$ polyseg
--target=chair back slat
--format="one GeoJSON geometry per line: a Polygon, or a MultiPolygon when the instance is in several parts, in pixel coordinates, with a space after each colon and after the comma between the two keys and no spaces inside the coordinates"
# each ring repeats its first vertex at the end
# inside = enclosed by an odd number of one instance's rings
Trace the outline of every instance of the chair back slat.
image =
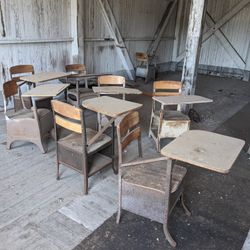
{"type": "Polygon", "coordinates": [[[18,86],[15,80],[11,80],[6,82],[3,84],[3,94],[5,98],[8,98],[17,94],[18,92],[18,86]]]}
{"type": "Polygon", "coordinates": [[[72,121],[70,121],[58,115],[55,115],[55,123],[61,127],[62,127],[68,130],[81,134],[82,132],[82,125],[72,121]]]}
{"type": "Polygon", "coordinates": [[[34,74],[34,69],[33,65],[17,65],[10,68],[10,74],[12,79],[18,81],[20,81],[20,77],[26,74],[34,74]],[[13,76],[15,75],[21,75],[19,76],[13,76]]]}
{"type": "Polygon", "coordinates": [[[153,91],[154,96],[163,96],[180,95],[182,86],[182,83],[178,81],[155,81],[153,85],[153,91]]]}
{"type": "Polygon", "coordinates": [[[85,73],[86,75],[86,66],[83,64],[68,64],[70,65],[66,65],[65,68],[66,72],[72,72],[81,73],[85,73]]]}
{"type": "Polygon", "coordinates": [[[141,131],[140,127],[138,127],[134,129],[130,132],[122,139],[121,144],[121,149],[124,150],[132,141],[137,140],[141,137],[141,131]]]}
{"type": "Polygon", "coordinates": [[[122,121],[118,126],[119,127],[119,131],[122,137],[126,135],[130,129],[135,127],[135,126],[139,124],[139,114],[136,110],[135,112],[129,113],[122,121]]]}
{"type": "Polygon", "coordinates": [[[137,61],[146,62],[148,61],[148,54],[146,53],[140,52],[136,52],[135,56],[137,61]]]}
{"type": "Polygon", "coordinates": [[[99,86],[106,85],[120,85],[124,87],[125,87],[125,78],[122,76],[108,75],[104,75],[106,76],[102,76],[98,77],[98,84],[99,86]]]}
{"type": "Polygon", "coordinates": [[[141,130],[139,126],[139,113],[136,111],[134,111],[125,116],[122,120],[117,127],[117,130],[118,142],[120,145],[121,150],[124,150],[132,141],[140,139],[141,135],[141,130]]]}
{"type": "Polygon", "coordinates": [[[62,116],[79,121],[81,120],[81,114],[82,110],[66,103],[61,102],[56,100],[53,100],[51,101],[54,112],[62,116]]]}

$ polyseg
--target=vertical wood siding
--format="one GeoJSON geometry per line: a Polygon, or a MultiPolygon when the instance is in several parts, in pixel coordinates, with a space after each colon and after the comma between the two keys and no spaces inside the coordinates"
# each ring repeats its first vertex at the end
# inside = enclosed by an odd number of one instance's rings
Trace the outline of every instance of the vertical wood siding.
{"type": "Polygon", "coordinates": [[[50,70],[63,70],[65,63],[71,61],[71,47],[70,0],[0,0],[0,84],[1,87],[2,82],[9,79],[9,67],[19,64],[33,64],[36,72],[50,70]]]}
{"type": "MultiPolygon", "coordinates": [[[[131,58],[135,64],[135,52],[146,52],[150,43],[148,39],[152,38],[161,20],[163,14],[168,4],[168,1],[156,0],[109,0],[112,9],[121,33],[124,39],[131,58]]],[[[80,47],[80,59],[83,58],[81,54],[84,54],[84,59],[89,72],[116,72],[123,71],[123,67],[117,54],[114,45],[113,41],[89,41],[92,39],[98,39],[109,38],[109,32],[106,26],[98,5],[97,0],[83,0],[79,7],[79,16],[83,21],[84,28],[78,27],[79,35],[77,36],[85,38],[84,46],[80,47]]],[[[164,37],[168,37],[168,39],[163,39],[159,47],[157,54],[157,62],[164,62],[171,61],[172,55],[175,27],[175,12],[165,32],[164,37]]]]}
{"type": "MultiPolygon", "coordinates": [[[[248,56],[248,49],[250,41],[250,3],[237,14],[221,27],[221,31],[224,33],[228,40],[232,45],[243,60],[246,61],[248,56]]],[[[237,68],[244,70],[244,67],[240,67],[235,63],[227,52],[224,48],[220,40],[213,34],[208,40],[203,43],[202,48],[200,60],[200,64],[220,67],[237,68]]],[[[217,22],[226,14],[237,4],[241,1],[239,0],[209,0],[207,10],[215,22],[217,22]]],[[[179,0],[185,2],[182,11],[183,14],[180,23],[181,27],[180,28],[181,32],[179,33],[178,40],[178,55],[182,54],[185,50],[185,46],[189,11],[190,5],[190,1],[186,0],[179,0]]],[[[204,32],[206,32],[209,28],[207,24],[205,24],[204,32]]]]}

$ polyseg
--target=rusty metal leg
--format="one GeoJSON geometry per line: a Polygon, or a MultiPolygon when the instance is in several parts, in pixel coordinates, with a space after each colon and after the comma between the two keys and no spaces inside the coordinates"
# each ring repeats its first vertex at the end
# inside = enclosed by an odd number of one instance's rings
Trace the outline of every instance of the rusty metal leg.
{"type": "Polygon", "coordinates": [[[156,144],[157,150],[159,153],[160,151],[160,141],[159,134],[156,141],[157,146],[156,144]]]}
{"type": "Polygon", "coordinates": [[[88,177],[85,173],[83,176],[83,183],[84,181],[83,186],[83,194],[86,195],[88,194],[88,177]]]}
{"type": "MultiPolygon", "coordinates": [[[[121,179],[121,175],[119,172],[120,177],[119,175],[119,183],[118,198],[118,209],[117,214],[116,223],[119,224],[121,215],[122,201],[122,184],[121,179]]],[[[121,171],[120,169],[119,171],[121,171]]]]}
{"type": "Polygon", "coordinates": [[[182,193],[180,198],[182,206],[186,215],[189,216],[191,216],[191,212],[190,211],[186,205],[184,201],[184,197],[183,193],[182,193]]]}
{"type": "Polygon", "coordinates": [[[57,163],[57,180],[60,180],[59,165],[58,159],[56,165],[57,163]]]}
{"type": "Polygon", "coordinates": [[[139,157],[142,158],[143,156],[142,155],[142,151],[141,138],[139,138],[138,141],[138,149],[139,157]]]}
{"type": "Polygon", "coordinates": [[[163,228],[165,236],[168,241],[172,247],[176,247],[177,244],[172,237],[168,229],[168,225],[169,209],[170,198],[171,190],[171,175],[173,163],[171,158],[167,162],[166,179],[166,183],[165,200],[165,208],[163,224],[163,228]]]}
{"type": "Polygon", "coordinates": [[[112,124],[112,168],[115,174],[119,173],[118,172],[117,168],[115,166],[115,121],[113,121],[112,124]]]}

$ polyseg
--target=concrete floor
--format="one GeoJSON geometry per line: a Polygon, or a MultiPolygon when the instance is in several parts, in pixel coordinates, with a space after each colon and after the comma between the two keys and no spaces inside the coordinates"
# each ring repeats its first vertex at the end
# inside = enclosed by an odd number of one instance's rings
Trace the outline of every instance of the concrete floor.
{"type": "MultiPolygon", "coordinates": [[[[96,175],[90,179],[90,192],[88,196],[82,197],[82,180],[78,174],[67,168],[62,168],[63,178],[59,182],[55,180],[55,146],[53,142],[49,141],[49,151],[46,155],[41,154],[36,146],[28,143],[17,143],[11,151],[6,151],[5,147],[6,141],[4,116],[0,112],[0,151],[0,172],[0,249],[72,249],[85,238],[89,236],[78,249],[161,249],[160,246],[167,246],[163,238],[160,224],[151,222],[134,215],[125,213],[121,226],[117,227],[114,222],[112,215],[116,211],[117,191],[117,179],[110,169],[96,175]],[[128,231],[131,230],[132,238],[128,240],[128,231]],[[111,217],[101,228],[97,229],[102,223],[111,217]],[[131,248],[125,247],[128,242],[131,248]],[[141,227],[145,229],[142,233],[141,227]]],[[[243,191],[249,189],[249,161],[244,151],[238,160],[237,165],[228,176],[222,176],[198,169],[189,168],[187,192],[187,200],[193,212],[191,219],[187,219],[177,208],[174,212],[171,223],[173,227],[173,233],[180,244],[181,249],[224,249],[224,242],[228,242],[232,249],[242,246],[250,225],[249,202],[249,195],[243,191]],[[181,247],[188,243],[190,248],[181,247]],[[220,236],[219,240],[214,236],[218,234],[220,236]]],[[[236,123],[242,124],[246,118],[244,111],[237,119],[237,115],[250,100],[250,84],[236,80],[205,76],[198,76],[197,94],[214,99],[212,104],[195,105],[195,109],[202,115],[202,122],[198,124],[192,124],[192,128],[208,130],[237,135],[236,130],[230,123],[236,124],[231,119],[235,119],[236,123]]],[[[146,156],[156,155],[155,148],[153,143],[147,136],[151,106],[151,98],[143,96],[131,96],[126,99],[139,102],[145,105],[140,109],[143,132],[143,148],[146,156]]],[[[180,79],[180,74],[162,74],[159,79],[180,79]]],[[[142,90],[151,92],[152,84],[145,85],[141,83],[139,85],[142,90]]],[[[239,137],[249,138],[244,129],[239,137]]],[[[128,153],[127,158],[132,155],[128,153]]]]}

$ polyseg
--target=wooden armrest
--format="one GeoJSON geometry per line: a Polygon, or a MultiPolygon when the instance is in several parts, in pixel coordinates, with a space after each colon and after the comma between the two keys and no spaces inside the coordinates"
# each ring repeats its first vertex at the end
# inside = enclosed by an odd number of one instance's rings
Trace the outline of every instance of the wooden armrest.
{"type": "Polygon", "coordinates": [[[164,161],[168,160],[168,158],[166,157],[157,157],[159,158],[148,159],[140,161],[137,161],[126,163],[121,164],[121,167],[131,166],[143,164],[147,164],[155,162],[164,161]]]}

